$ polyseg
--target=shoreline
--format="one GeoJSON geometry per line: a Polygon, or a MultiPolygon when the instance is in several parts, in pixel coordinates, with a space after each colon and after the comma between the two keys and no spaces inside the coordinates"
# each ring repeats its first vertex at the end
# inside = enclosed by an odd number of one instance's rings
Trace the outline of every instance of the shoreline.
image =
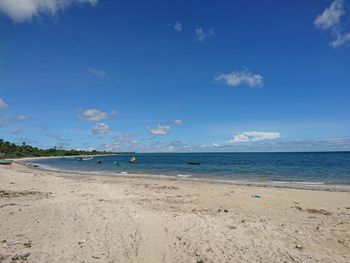
{"type": "Polygon", "coordinates": [[[350,193],[334,191],[314,191],[298,189],[248,186],[216,183],[134,177],[91,176],[84,174],[58,172],[33,169],[16,163],[11,166],[0,166],[0,239],[4,243],[0,247],[0,257],[3,263],[9,263],[17,255],[28,255],[28,262],[195,262],[289,262],[350,262],[350,193]]]}
{"type": "Polygon", "coordinates": [[[15,161],[15,162],[20,161],[36,160],[45,159],[58,159],[66,157],[72,158],[87,157],[91,157],[108,156],[113,156],[118,155],[123,153],[116,153],[114,154],[104,154],[86,155],[81,155],[63,156],[42,156],[34,157],[36,156],[28,157],[10,158],[11,159],[15,161]]]}
{"type": "MultiPolygon", "coordinates": [[[[50,171],[62,173],[75,174],[88,174],[92,176],[104,176],[134,178],[146,178],[170,180],[176,180],[213,183],[224,184],[230,184],[240,186],[266,187],[277,188],[297,189],[310,190],[329,191],[350,192],[350,184],[342,184],[322,182],[304,181],[268,181],[264,182],[244,180],[228,180],[204,178],[195,178],[190,175],[182,176],[184,175],[169,175],[161,174],[139,173],[117,172],[104,171],[98,172],[99,171],[68,170],[60,169],[38,164],[22,162],[20,161],[25,161],[47,159],[64,158],[62,157],[26,157],[15,160],[18,164],[24,165],[32,169],[39,169],[45,171],[50,171]]],[[[77,158],[82,156],[73,156],[77,158]]],[[[96,156],[104,156],[102,155],[93,155],[96,156]]]]}

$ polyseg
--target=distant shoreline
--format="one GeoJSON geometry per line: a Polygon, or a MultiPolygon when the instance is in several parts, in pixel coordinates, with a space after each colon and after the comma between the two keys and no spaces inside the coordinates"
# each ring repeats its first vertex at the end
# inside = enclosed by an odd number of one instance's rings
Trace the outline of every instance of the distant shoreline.
{"type": "Polygon", "coordinates": [[[81,155],[63,156],[47,156],[29,157],[25,157],[13,158],[9,158],[15,160],[16,162],[19,161],[38,160],[43,159],[56,159],[67,157],[71,158],[88,157],[92,157],[109,156],[113,156],[121,154],[119,153],[116,153],[112,154],[105,154],[87,155],[81,155]]]}

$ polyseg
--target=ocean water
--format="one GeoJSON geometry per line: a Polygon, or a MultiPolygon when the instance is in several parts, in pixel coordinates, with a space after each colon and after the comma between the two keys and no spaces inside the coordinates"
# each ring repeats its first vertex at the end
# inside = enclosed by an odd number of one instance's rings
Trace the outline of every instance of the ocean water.
{"type": "Polygon", "coordinates": [[[337,185],[350,186],[350,152],[320,152],[316,153],[158,153],[136,154],[139,164],[131,164],[127,162],[132,155],[126,154],[122,154],[110,156],[100,156],[88,161],[79,161],[76,159],[66,159],[62,158],[35,160],[31,162],[48,169],[55,169],[69,171],[91,172],[104,173],[111,175],[123,174],[121,175],[136,174],[166,176],[186,178],[229,181],[253,183],[272,183],[282,185],[282,184],[337,185]],[[200,165],[189,165],[188,161],[200,162],[200,165]],[[99,159],[102,163],[96,163],[99,159]]]}

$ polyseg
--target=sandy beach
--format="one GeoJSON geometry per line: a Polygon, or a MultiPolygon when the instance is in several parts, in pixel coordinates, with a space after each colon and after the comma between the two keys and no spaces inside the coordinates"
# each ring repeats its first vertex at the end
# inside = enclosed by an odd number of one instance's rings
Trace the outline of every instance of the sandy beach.
{"type": "Polygon", "coordinates": [[[143,178],[98,176],[37,170],[18,164],[0,167],[0,262],[182,262],[350,262],[350,192],[340,192],[245,186],[215,183],[143,178]]]}

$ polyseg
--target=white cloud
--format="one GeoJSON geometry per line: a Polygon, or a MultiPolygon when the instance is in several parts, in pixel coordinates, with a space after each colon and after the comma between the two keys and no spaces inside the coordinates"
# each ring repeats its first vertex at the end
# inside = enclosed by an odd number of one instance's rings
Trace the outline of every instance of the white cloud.
{"type": "Polygon", "coordinates": [[[5,115],[0,115],[0,120],[4,125],[6,122],[15,121],[24,121],[30,119],[31,117],[27,115],[19,115],[15,116],[5,115]]]}
{"type": "Polygon", "coordinates": [[[253,131],[249,132],[244,132],[240,134],[233,136],[233,138],[229,142],[238,143],[253,142],[265,140],[271,140],[276,139],[280,137],[280,133],[278,132],[266,132],[253,131]]]}
{"type": "Polygon", "coordinates": [[[323,12],[319,15],[318,15],[314,21],[314,25],[319,28],[324,29],[324,30],[329,29],[339,24],[340,23],[340,19],[345,13],[343,4],[343,0],[334,0],[329,7],[325,8],[323,12]]]}
{"type": "Polygon", "coordinates": [[[0,109],[7,107],[8,105],[1,97],[0,100],[0,109]]]}
{"type": "Polygon", "coordinates": [[[111,113],[103,112],[102,112],[96,109],[88,109],[81,112],[80,112],[79,116],[78,116],[80,120],[91,122],[98,122],[106,119],[110,119],[116,116],[117,114],[117,113],[114,109],[111,113]]]}
{"type": "Polygon", "coordinates": [[[98,0],[0,0],[0,11],[1,11],[10,17],[13,21],[17,22],[21,22],[30,21],[34,17],[42,15],[55,15],[59,11],[61,11],[73,4],[82,4],[87,3],[93,6],[97,4],[98,0]]]}
{"type": "Polygon", "coordinates": [[[231,141],[232,142],[248,142],[250,141],[248,136],[244,134],[241,134],[234,136],[231,141]]]}
{"type": "Polygon", "coordinates": [[[89,69],[89,73],[92,75],[102,78],[103,78],[107,75],[106,74],[105,70],[101,69],[89,69]]]}
{"type": "Polygon", "coordinates": [[[227,74],[223,74],[223,73],[217,76],[215,76],[214,80],[217,81],[223,82],[227,85],[229,86],[233,86],[246,85],[252,87],[258,87],[263,86],[263,76],[259,74],[253,74],[247,71],[234,71],[232,72],[227,74]]]}
{"type": "Polygon", "coordinates": [[[329,30],[332,35],[335,39],[329,43],[331,47],[335,48],[343,45],[350,41],[350,33],[344,33],[343,27],[341,24],[341,16],[345,15],[344,0],[334,0],[329,7],[325,8],[325,10],[319,15],[318,15],[314,21],[314,25],[319,28],[323,30],[329,30]]]}
{"type": "Polygon", "coordinates": [[[15,117],[15,119],[21,121],[30,119],[30,116],[26,115],[19,115],[15,117]]]}
{"type": "Polygon", "coordinates": [[[114,151],[141,152],[253,152],[273,152],[308,151],[350,151],[350,137],[346,138],[331,138],[319,140],[280,141],[266,140],[257,141],[256,143],[239,143],[229,142],[201,144],[191,144],[179,141],[169,141],[165,142],[153,141],[147,141],[141,140],[141,142],[132,141],[127,143],[122,139],[118,139],[110,144],[105,144],[98,147],[102,150],[114,151]]]}
{"type": "Polygon", "coordinates": [[[170,126],[164,125],[158,125],[157,127],[149,128],[148,129],[151,134],[156,135],[167,135],[170,131],[170,126]]]}
{"type": "Polygon", "coordinates": [[[93,135],[97,135],[106,134],[110,132],[110,128],[107,124],[103,123],[98,123],[92,127],[91,131],[93,135]]]}
{"type": "Polygon", "coordinates": [[[183,24],[181,22],[177,21],[176,21],[173,27],[174,29],[175,30],[179,32],[183,30],[183,24]]]}
{"type": "Polygon", "coordinates": [[[345,43],[350,42],[350,33],[348,33],[344,35],[340,34],[338,35],[336,39],[330,42],[330,45],[334,48],[335,48],[342,45],[347,44],[345,43]]]}
{"type": "Polygon", "coordinates": [[[196,27],[195,30],[195,36],[197,40],[201,42],[205,42],[207,39],[211,38],[215,35],[214,30],[215,29],[211,28],[207,31],[206,32],[203,28],[199,27],[196,27]]]}
{"type": "Polygon", "coordinates": [[[176,119],[174,122],[174,124],[179,126],[183,125],[183,120],[179,119],[176,119]]]}

